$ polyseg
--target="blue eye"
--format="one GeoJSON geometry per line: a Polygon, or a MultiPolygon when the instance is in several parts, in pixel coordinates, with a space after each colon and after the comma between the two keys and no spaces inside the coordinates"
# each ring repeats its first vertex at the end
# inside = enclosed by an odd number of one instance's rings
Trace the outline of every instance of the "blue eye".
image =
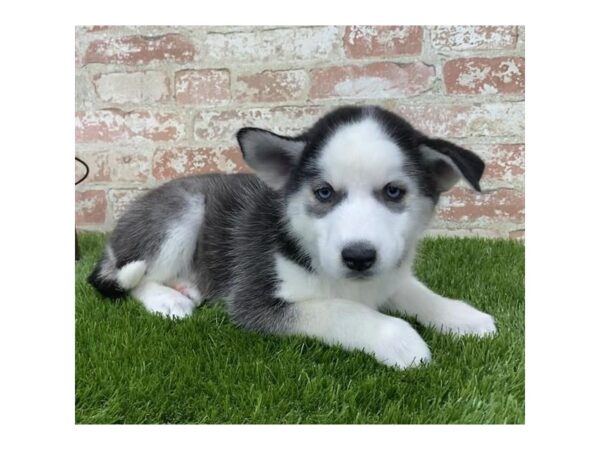
{"type": "Polygon", "coordinates": [[[391,201],[397,201],[401,200],[404,196],[406,192],[405,190],[391,183],[388,183],[384,188],[384,194],[387,199],[391,201]]]}
{"type": "Polygon", "coordinates": [[[315,196],[319,201],[323,202],[327,202],[331,200],[333,196],[334,192],[333,188],[328,185],[326,185],[319,188],[314,191],[315,196]]]}

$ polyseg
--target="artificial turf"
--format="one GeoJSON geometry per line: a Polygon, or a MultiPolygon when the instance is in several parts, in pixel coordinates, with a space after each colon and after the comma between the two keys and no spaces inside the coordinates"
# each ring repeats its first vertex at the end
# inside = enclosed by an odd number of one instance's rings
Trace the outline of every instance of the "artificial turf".
{"type": "Polygon", "coordinates": [[[495,338],[452,337],[415,324],[432,350],[433,361],[425,367],[401,371],[382,366],[366,354],[329,347],[309,338],[264,336],[239,329],[230,323],[222,305],[199,307],[189,319],[173,321],[149,314],[135,301],[110,302],[100,297],[85,280],[101,250],[105,236],[98,234],[79,234],[82,258],[76,265],[76,423],[395,423],[399,424],[458,423],[524,423],[524,246],[520,242],[497,240],[436,238],[423,240],[415,270],[422,281],[439,293],[452,298],[461,298],[495,316],[499,332],[495,338]]]}

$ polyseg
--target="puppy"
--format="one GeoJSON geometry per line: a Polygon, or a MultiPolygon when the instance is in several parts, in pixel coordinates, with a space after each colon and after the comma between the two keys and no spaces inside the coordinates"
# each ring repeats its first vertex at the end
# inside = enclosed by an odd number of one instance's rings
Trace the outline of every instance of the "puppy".
{"type": "Polygon", "coordinates": [[[402,369],[430,361],[430,348],[408,322],[380,311],[404,314],[447,334],[486,336],[496,333],[494,319],[463,302],[442,297],[431,291],[414,277],[412,269],[417,243],[431,219],[440,195],[462,178],[476,191],[485,165],[478,155],[444,140],[428,138],[398,116],[377,106],[343,107],[330,112],[299,136],[287,137],[256,128],[243,128],[236,134],[245,160],[256,174],[192,176],[170,181],[134,201],[118,222],[101,257],[89,279],[99,292],[110,299],[130,295],[141,302],[148,311],[175,318],[184,318],[206,299],[224,300],[232,320],[244,328],[280,335],[304,335],[368,353],[384,364],[402,369]]]}

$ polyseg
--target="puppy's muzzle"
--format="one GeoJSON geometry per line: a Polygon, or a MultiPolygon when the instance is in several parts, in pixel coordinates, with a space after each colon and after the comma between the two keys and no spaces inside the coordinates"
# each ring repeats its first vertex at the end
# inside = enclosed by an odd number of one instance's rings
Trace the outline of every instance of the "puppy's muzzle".
{"type": "Polygon", "coordinates": [[[342,259],[346,267],[357,272],[362,272],[372,267],[376,261],[377,253],[375,249],[369,243],[359,242],[345,246],[341,253],[342,259]]]}

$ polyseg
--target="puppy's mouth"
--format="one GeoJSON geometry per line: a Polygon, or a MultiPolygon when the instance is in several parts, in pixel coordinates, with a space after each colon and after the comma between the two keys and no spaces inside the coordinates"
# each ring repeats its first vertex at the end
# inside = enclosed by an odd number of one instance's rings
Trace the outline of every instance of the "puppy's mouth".
{"type": "Polygon", "coordinates": [[[361,271],[350,271],[346,272],[346,277],[347,279],[360,281],[367,280],[373,277],[376,273],[374,270],[368,269],[369,270],[361,271]]]}

